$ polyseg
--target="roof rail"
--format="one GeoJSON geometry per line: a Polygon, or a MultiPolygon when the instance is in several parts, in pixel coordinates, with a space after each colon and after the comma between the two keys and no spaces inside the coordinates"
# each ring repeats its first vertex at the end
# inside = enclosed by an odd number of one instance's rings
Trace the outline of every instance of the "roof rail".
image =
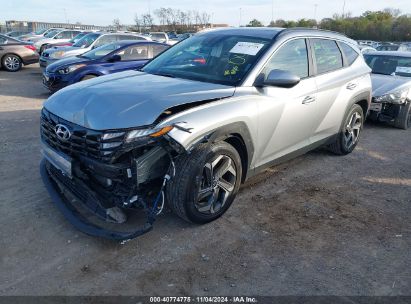
{"type": "Polygon", "coordinates": [[[334,31],[322,29],[314,28],[298,27],[294,27],[292,28],[286,28],[282,31],[279,33],[281,34],[294,31],[307,31],[320,32],[329,33],[346,37],[347,38],[349,38],[346,34],[334,31]]]}

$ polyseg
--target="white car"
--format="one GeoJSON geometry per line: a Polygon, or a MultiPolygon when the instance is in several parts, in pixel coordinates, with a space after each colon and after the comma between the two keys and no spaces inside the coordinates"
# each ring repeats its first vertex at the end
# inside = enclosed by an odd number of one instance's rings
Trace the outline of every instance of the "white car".
{"type": "Polygon", "coordinates": [[[362,54],[366,54],[368,53],[378,51],[374,48],[366,45],[359,45],[359,49],[360,49],[362,54]]]}
{"type": "Polygon", "coordinates": [[[42,39],[48,34],[53,31],[60,30],[62,29],[58,28],[50,28],[48,29],[41,29],[34,32],[19,36],[18,39],[21,41],[32,41],[30,42],[36,41],[42,39]]]}
{"type": "Polygon", "coordinates": [[[155,41],[172,45],[176,44],[178,41],[179,40],[171,39],[170,39],[167,33],[163,32],[151,32],[150,31],[149,36],[153,41],[155,41]]]}
{"type": "Polygon", "coordinates": [[[46,44],[53,43],[67,42],[73,38],[81,32],[83,31],[79,30],[57,30],[51,32],[44,37],[44,38],[34,42],[34,45],[37,51],[41,54],[43,51],[46,44]]]}

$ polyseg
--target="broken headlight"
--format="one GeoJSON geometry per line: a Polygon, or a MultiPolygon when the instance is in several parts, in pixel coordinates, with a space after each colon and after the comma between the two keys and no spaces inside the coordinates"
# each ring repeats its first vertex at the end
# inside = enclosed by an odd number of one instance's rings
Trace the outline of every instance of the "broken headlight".
{"type": "Polygon", "coordinates": [[[170,132],[174,127],[175,126],[167,126],[163,127],[146,129],[140,129],[129,131],[125,138],[126,143],[127,142],[131,142],[135,140],[140,139],[145,137],[149,137],[154,138],[162,136],[170,132]]]}
{"type": "Polygon", "coordinates": [[[409,89],[402,89],[404,90],[400,90],[389,93],[381,96],[374,99],[374,102],[381,103],[386,103],[401,104],[405,103],[408,97],[409,91],[409,89]]]}

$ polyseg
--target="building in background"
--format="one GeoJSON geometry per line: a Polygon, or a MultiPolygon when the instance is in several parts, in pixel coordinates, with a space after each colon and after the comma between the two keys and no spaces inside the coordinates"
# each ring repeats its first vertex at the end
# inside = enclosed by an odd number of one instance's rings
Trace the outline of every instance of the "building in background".
{"type": "MultiPolygon", "coordinates": [[[[78,29],[85,30],[104,30],[108,31],[115,30],[114,26],[106,26],[86,25],[79,23],[71,24],[73,23],[57,23],[45,22],[31,21],[27,21],[7,20],[4,25],[0,24],[0,32],[13,31],[24,31],[31,32],[43,29],[54,28],[78,29]]],[[[120,30],[126,30],[127,26],[123,26],[120,30]]]]}

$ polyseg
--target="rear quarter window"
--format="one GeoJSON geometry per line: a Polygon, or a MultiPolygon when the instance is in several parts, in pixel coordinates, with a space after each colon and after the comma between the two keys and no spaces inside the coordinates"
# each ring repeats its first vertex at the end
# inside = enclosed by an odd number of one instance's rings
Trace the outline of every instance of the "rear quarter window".
{"type": "Polygon", "coordinates": [[[345,43],[341,42],[340,41],[340,46],[345,56],[348,65],[351,65],[359,56],[359,55],[352,47],[345,43]]]}

